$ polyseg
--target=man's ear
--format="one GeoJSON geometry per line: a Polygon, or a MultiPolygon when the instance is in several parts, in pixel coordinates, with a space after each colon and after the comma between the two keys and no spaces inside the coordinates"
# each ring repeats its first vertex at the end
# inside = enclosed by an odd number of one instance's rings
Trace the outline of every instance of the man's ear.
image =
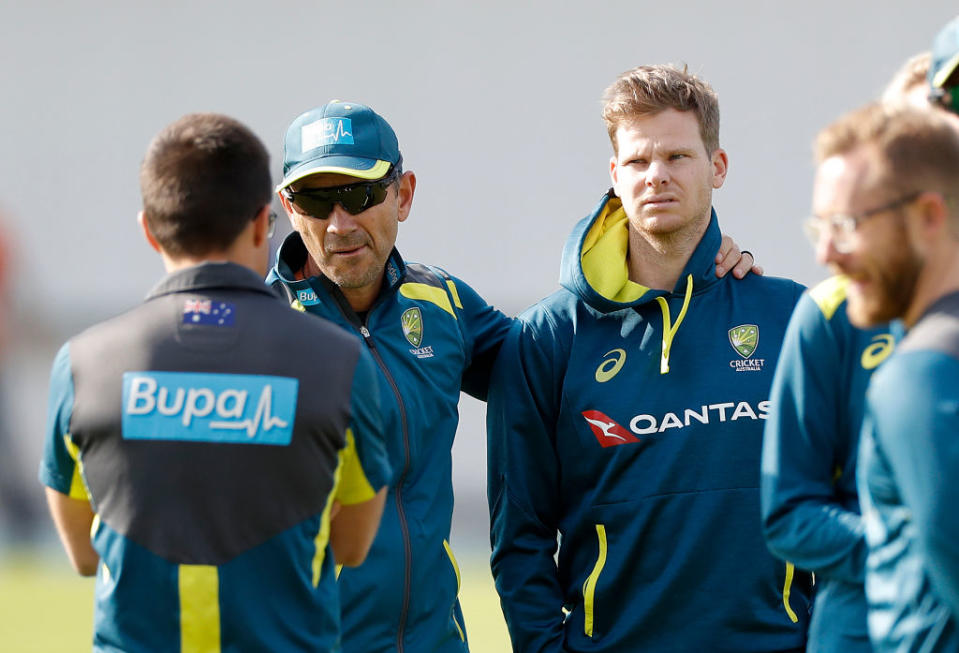
{"type": "Polygon", "coordinates": [[[269,230],[269,218],[272,207],[268,204],[263,206],[253,219],[254,226],[253,231],[253,243],[255,247],[259,247],[265,242],[269,240],[267,234],[269,230]]]}
{"type": "Polygon", "coordinates": [[[407,171],[401,176],[397,190],[398,202],[398,221],[402,222],[408,217],[411,210],[416,184],[416,175],[411,171],[407,171]]]}
{"type": "Polygon", "coordinates": [[[718,148],[711,154],[711,160],[713,171],[712,188],[717,189],[723,186],[728,170],[728,155],[722,148],[718,148]]]}
{"type": "Polygon", "coordinates": [[[160,245],[150,230],[148,222],[145,214],[142,210],[137,213],[137,219],[146,240],[152,249],[159,253],[163,253],[160,245]]]}

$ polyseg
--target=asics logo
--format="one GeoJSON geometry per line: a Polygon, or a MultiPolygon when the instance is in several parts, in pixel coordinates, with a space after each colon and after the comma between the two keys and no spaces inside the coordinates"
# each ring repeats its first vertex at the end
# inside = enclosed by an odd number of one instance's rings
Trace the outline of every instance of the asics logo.
{"type": "Polygon", "coordinates": [[[876,368],[881,363],[892,353],[895,345],[894,337],[889,334],[881,334],[874,337],[872,343],[864,349],[861,358],[861,364],[864,369],[869,370],[876,368]]]}
{"type": "Polygon", "coordinates": [[[251,375],[151,372],[125,372],[123,380],[123,410],[122,425],[124,439],[173,440],[286,445],[291,441],[299,380],[291,378],[251,375]]]}
{"type": "Polygon", "coordinates": [[[616,376],[625,363],[626,357],[626,353],[624,349],[618,348],[610,351],[604,354],[604,360],[597,368],[595,374],[596,381],[600,383],[604,383],[616,376]]]}

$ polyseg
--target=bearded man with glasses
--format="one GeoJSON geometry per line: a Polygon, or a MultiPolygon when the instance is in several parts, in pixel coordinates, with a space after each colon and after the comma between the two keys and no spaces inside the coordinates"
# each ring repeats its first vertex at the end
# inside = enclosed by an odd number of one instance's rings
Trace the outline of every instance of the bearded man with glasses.
{"type": "Polygon", "coordinates": [[[820,260],[849,277],[848,316],[854,325],[867,327],[898,318],[908,332],[889,361],[873,376],[867,392],[858,462],[858,487],[868,552],[865,561],[865,590],[869,605],[868,630],[876,651],[954,651],[959,649],[959,522],[957,518],[959,454],[955,439],[959,428],[959,246],[959,212],[954,195],[959,177],[959,120],[945,112],[870,104],[827,127],[818,138],[814,205],[819,216],[874,214],[851,232],[821,228],[817,251],[820,260]]]}
{"type": "MultiPolygon", "coordinates": [[[[873,374],[890,355],[902,334],[901,326],[886,323],[895,315],[879,308],[900,303],[910,295],[916,265],[903,234],[890,231],[921,197],[920,189],[887,184],[859,197],[855,204],[837,203],[823,193],[827,185],[817,182],[813,215],[803,225],[821,261],[838,274],[811,289],[798,303],[786,335],[771,394],[773,408],[765,428],[762,470],[762,506],[767,543],[775,554],[817,574],[817,595],[810,626],[809,653],[868,653],[873,650],[867,630],[867,605],[864,590],[867,551],[866,528],[860,513],[860,494],[857,484],[857,463],[866,389],[873,374]],[[862,248],[875,232],[887,236],[884,247],[862,248]]],[[[926,82],[947,59],[941,51],[929,72],[930,55],[914,56],[894,77],[882,98],[890,104],[925,103],[929,94],[926,82]]],[[[842,145],[836,142],[837,131],[826,130],[816,143],[816,154],[822,176],[833,175],[840,159],[828,161],[829,153],[842,145]]]]}

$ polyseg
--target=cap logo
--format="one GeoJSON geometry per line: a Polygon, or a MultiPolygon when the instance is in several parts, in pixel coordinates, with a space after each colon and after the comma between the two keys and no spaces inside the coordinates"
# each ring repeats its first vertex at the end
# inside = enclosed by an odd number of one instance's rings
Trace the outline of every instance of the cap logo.
{"type": "Polygon", "coordinates": [[[351,119],[343,117],[329,117],[304,125],[301,129],[301,151],[305,152],[322,146],[334,144],[354,144],[351,119]]]}

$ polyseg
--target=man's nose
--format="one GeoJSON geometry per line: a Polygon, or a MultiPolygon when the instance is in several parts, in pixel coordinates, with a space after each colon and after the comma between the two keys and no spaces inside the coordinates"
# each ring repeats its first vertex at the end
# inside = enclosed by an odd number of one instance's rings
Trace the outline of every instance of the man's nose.
{"type": "Polygon", "coordinates": [[[329,216],[327,229],[336,233],[347,233],[357,228],[357,223],[354,215],[350,214],[339,202],[334,204],[329,216]]]}
{"type": "Polygon", "coordinates": [[[647,185],[655,187],[669,182],[669,176],[667,166],[662,161],[652,161],[647,168],[646,177],[646,181],[647,185]]]}

